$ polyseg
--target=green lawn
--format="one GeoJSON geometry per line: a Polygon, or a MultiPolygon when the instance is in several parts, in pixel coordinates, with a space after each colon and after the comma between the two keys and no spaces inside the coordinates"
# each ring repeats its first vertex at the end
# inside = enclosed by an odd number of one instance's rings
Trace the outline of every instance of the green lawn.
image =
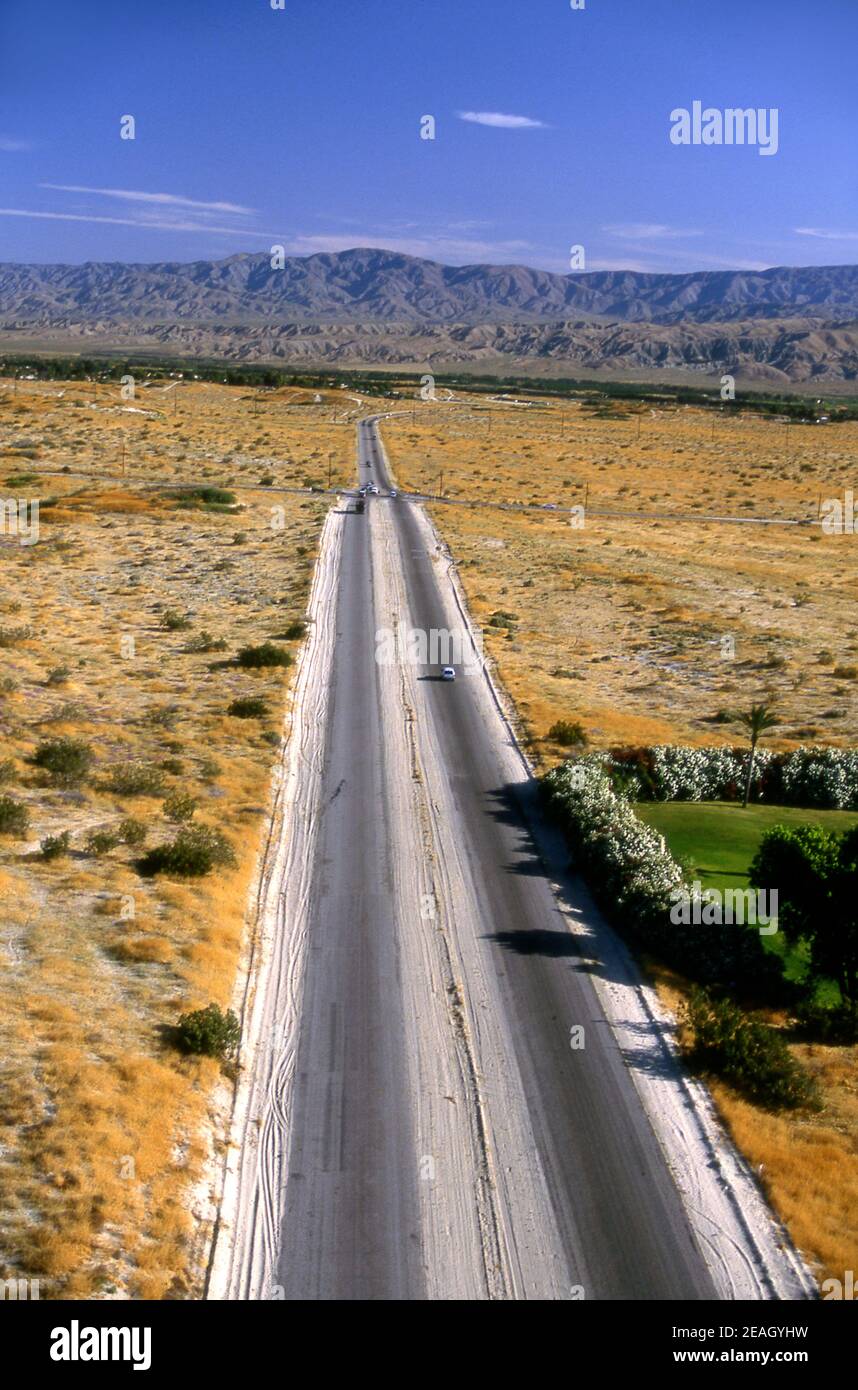
{"type": "MultiPolygon", "coordinates": [[[[648,802],[635,804],[636,815],[663,834],[674,857],[681,863],[688,879],[698,879],[704,888],[739,889],[748,886],[748,869],[763,835],[773,826],[783,824],[793,826],[813,822],[840,833],[858,822],[858,813],[850,812],[753,805],[744,810],[736,803],[648,802]]],[[[784,957],[786,976],[800,980],[806,968],[806,955],[801,949],[787,950],[782,935],[778,933],[764,939],[765,946],[784,957]]],[[[830,989],[823,985],[818,996],[819,1002],[834,1002],[838,992],[833,982],[830,989]]]]}
{"type": "Polygon", "coordinates": [[[773,826],[781,824],[792,826],[813,822],[840,833],[858,822],[858,813],[850,812],[753,805],[744,810],[736,803],[710,802],[648,802],[635,805],[636,814],[663,834],[675,858],[680,861],[692,877],[699,878],[703,886],[721,889],[746,887],[749,865],[764,834],[773,826]]]}

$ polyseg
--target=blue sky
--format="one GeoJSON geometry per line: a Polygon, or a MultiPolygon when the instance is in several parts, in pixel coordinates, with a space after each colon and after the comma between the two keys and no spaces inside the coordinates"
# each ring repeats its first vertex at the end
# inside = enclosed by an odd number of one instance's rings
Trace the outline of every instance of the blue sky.
{"type": "Polygon", "coordinates": [[[268,0],[73,0],[0,0],[0,260],[49,262],[195,260],[284,245],[292,255],[375,244],[452,263],[520,262],[566,272],[571,244],[584,245],[587,267],[674,271],[854,262],[858,257],[858,0],[587,0],[583,11],[562,0],[292,0],[276,11],[268,0]],[[710,107],[778,108],[778,150],[768,158],[749,145],[672,145],[669,113],[697,100],[710,107]],[[423,115],[435,116],[436,139],[419,139],[423,115]],[[136,120],[135,140],[119,139],[121,116],[136,120]]]}

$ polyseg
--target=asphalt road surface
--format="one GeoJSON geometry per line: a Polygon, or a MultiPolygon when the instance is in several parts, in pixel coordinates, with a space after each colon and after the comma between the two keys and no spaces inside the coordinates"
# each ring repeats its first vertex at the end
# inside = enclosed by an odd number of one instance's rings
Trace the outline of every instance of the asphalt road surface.
{"type": "MultiPolygon", "coordinates": [[[[402,940],[410,925],[393,890],[396,826],[391,826],[383,707],[376,656],[371,509],[386,507],[395,532],[411,624],[427,631],[444,625],[436,572],[414,504],[385,496],[389,486],[374,422],[359,426],[359,480],[378,483],[382,496],[368,498],[366,514],[345,517],[319,831],[291,1111],[289,1159],[275,1278],[290,1299],[422,1299],[428,1294],[421,1226],[420,1165],[406,1057],[411,1017],[404,1001],[402,940]]],[[[514,1069],[532,1146],[526,1153],[504,1153],[504,1115],[494,1113],[492,1088],[483,1096],[497,1169],[514,1190],[517,1164],[535,1168],[547,1200],[536,1219],[553,1227],[542,1233],[544,1248],[555,1251],[554,1289],[583,1290],[587,1299],[707,1299],[716,1294],[657,1140],[586,971],[582,971],[528,830],[526,794],[505,782],[495,734],[485,723],[470,679],[441,683],[437,666],[421,671],[422,711],[441,755],[450,800],[445,808],[475,891],[468,912],[461,912],[462,960],[474,959],[490,981],[489,1006],[512,1043],[503,1069],[514,1069]],[[570,1046],[570,1029],[585,1027],[585,1049],[570,1046]]],[[[509,1202],[503,1220],[516,1224],[515,1201],[509,1202]]]]}

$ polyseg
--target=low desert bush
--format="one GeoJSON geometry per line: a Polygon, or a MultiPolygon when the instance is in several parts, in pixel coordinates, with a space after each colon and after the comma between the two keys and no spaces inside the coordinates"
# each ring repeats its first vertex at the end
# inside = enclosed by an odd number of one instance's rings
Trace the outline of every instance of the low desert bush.
{"type": "Polygon", "coordinates": [[[267,703],[262,697],[246,697],[237,699],[231,702],[227,709],[228,715],[240,718],[257,718],[265,716],[268,709],[267,703]]]}
{"type": "Polygon", "coordinates": [[[184,631],[192,628],[192,622],[188,615],[173,609],[169,609],[164,612],[161,622],[164,629],[170,631],[184,631]]]}
{"type": "Polygon", "coordinates": [[[756,1103],[771,1109],[793,1109],[819,1106],[819,1095],[813,1079],[793,1056],[781,1034],[761,1021],[746,1014],[728,999],[717,999],[704,989],[694,989],[685,1006],[685,1020],[693,1035],[689,1058],[692,1064],[711,1075],[719,1076],[756,1103]]]}
{"type": "Polygon", "coordinates": [[[40,846],[43,859],[50,861],[66,856],[69,852],[71,833],[67,830],[55,836],[48,836],[41,840],[40,846]]]}
{"type": "Polygon", "coordinates": [[[91,747],[84,741],[71,738],[61,738],[41,742],[33,757],[34,765],[47,772],[56,785],[72,786],[79,785],[88,775],[94,762],[94,753],[91,747]]]}
{"type": "Polygon", "coordinates": [[[196,636],[190,639],[183,650],[190,654],[196,654],[225,651],[228,645],[225,640],[216,638],[207,630],[203,630],[196,636]]]}
{"type": "Polygon", "coordinates": [[[238,652],[237,663],[244,668],[254,669],[291,666],[293,658],[290,653],[270,642],[266,642],[260,645],[244,647],[238,652]]]}
{"type": "Polygon", "coordinates": [[[223,1059],[234,1053],[240,1039],[240,1026],[233,1010],[222,1011],[218,1005],[212,1003],[205,1008],[181,1015],[177,1027],[177,1041],[181,1050],[189,1054],[202,1055],[223,1059]]]}
{"type": "Polygon", "coordinates": [[[114,832],[96,830],[89,833],[85,843],[85,853],[93,857],[99,857],[112,851],[120,842],[120,837],[114,832]]]}
{"type": "Polygon", "coordinates": [[[117,833],[122,842],[133,847],[138,847],[144,845],[148,832],[148,828],[144,822],[132,817],[127,817],[120,822],[117,833]]]}
{"type": "Polygon", "coordinates": [[[232,867],[236,861],[234,851],[225,836],[217,829],[205,826],[183,827],[173,841],[149,850],[139,867],[144,874],[164,874],[192,878],[205,876],[217,867],[232,867]]]}
{"type": "Polygon", "coordinates": [[[585,746],[588,742],[588,737],[580,722],[566,721],[561,720],[556,722],[549,730],[547,738],[563,746],[585,746]]]}
{"type": "Polygon", "coordinates": [[[177,824],[185,824],[191,821],[198,806],[198,800],[187,793],[177,792],[167,798],[163,804],[163,810],[166,817],[171,821],[177,824]]]}
{"type": "Polygon", "coordinates": [[[0,796],[0,834],[10,835],[19,838],[25,837],[29,824],[29,813],[27,807],[10,796],[0,796]]]}
{"type": "Polygon", "coordinates": [[[139,763],[131,763],[113,768],[106,779],[106,789],[120,795],[143,796],[155,797],[163,794],[166,785],[163,772],[155,766],[139,763]]]}

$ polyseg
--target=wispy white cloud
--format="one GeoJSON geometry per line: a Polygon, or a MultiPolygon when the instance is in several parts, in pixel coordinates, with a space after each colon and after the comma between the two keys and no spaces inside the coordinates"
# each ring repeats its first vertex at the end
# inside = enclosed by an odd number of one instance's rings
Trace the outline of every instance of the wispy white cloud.
{"type": "Polygon", "coordinates": [[[497,112],[486,112],[460,111],[456,113],[461,120],[489,127],[506,129],[549,128],[545,122],[524,116],[497,112]]]}
{"type": "Polygon", "coordinates": [[[793,230],[798,235],[833,241],[853,241],[858,240],[858,231],[845,232],[831,229],[807,227],[798,227],[793,230]]]}
{"type": "Polygon", "coordinates": [[[32,142],[28,140],[18,139],[0,135],[0,152],[13,153],[27,152],[33,148],[32,142]]]}
{"type": "Polygon", "coordinates": [[[277,234],[243,227],[230,227],[214,225],[208,222],[176,219],[159,220],[153,217],[124,218],[85,213],[81,214],[11,208],[0,208],[0,216],[123,226],[144,230],[213,234],[231,236],[239,239],[262,238],[268,241],[277,241],[277,234]]]}
{"type": "Polygon", "coordinates": [[[629,223],[625,224],[611,224],[603,227],[602,230],[612,236],[623,240],[644,241],[654,240],[681,239],[688,237],[695,237],[703,235],[702,231],[695,229],[685,229],[674,227],[664,224],[640,223],[629,223]]]}
{"type": "Polygon", "coordinates": [[[175,194],[75,185],[59,185],[52,183],[41,183],[40,187],[63,192],[89,194],[138,203],[193,209],[200,212],[211,212],[223,214],[250,215],[254,213],[255,209],[223,201],[202,201],[175,194]]]}

